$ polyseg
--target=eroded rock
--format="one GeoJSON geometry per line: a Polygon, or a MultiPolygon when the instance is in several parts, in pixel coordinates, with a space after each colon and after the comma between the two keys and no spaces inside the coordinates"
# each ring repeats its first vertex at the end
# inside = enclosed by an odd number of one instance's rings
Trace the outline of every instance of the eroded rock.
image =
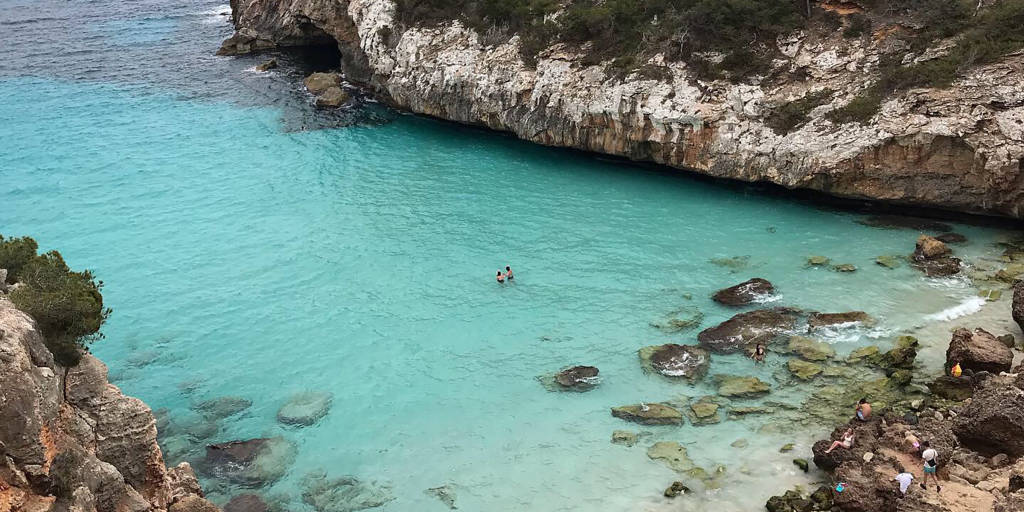
{"type": "Polygon", "coordinates": [[[704,330],[698,334],[698,341],[701,346],[715,353],[732,353],[740,351],[758,343],[768,344],[783,334],[793,330],[796,324],[798,315],[796,310],[788,308],[772,308],[770,309],[761,309],[738,314],[718,325],[704,330]]]}
{"type": "Polygon", "coordinates": [[[647,370],[672,378],[685,378],[691,381],[697,381],[705,375],[710,364],[710,355],[708,351],[701,347],[690,345],[668,344],[658,346],[644,347],[637,352],[647,370]]]}
{"type": "Polygon", "coordinates": [[[683,414],[678,410],[668,405],[657,403],[643,403],[612,408],[611,411],[612,416],[629,421],[641,424],[650,425],[658,425],[681,424],[683,420],[683,414]]]}
{"type": "Polygon", "coordinates": [[[725,397],[746,398],[750,398],[760,396],[769,393],[771,389],[770,385],[762,381],[756,377],[745,377],[726,375],[715,375],[714,379],[718,386],[718,394],[725,397]]]}
{"type": "Polygon", "coordinates": [[[959,363],[963,369],[969,369],[975,371],[985,371],[996,374],[1003,371],[1009,371],[1013,361],[1013,351],[991,333],[979,328],[972,332],[966,329],[958,328],[954,332],[946,353],[947,368],[959,363]]]}
{"type": "Polygon", "coordinates": [[[715,301],[725,305],[736,306],[745,305],[760,301],[774,294],[774,286],[767,280],[760,278],[754,278],[731,287],[723,289],[715,293],[711,298],[715,301]]]}
{"type": "Polygon", "coordinates": [[[862,311],[850,311],[852,312],[832,313],[825,313],[813,312],[808,315],[808,325],[811,330],[824,327],[837,326],[847,324],[873,325],[874,321],[871,316],[862,311]]]}
{"type": "Polygon", "coordinates": [[[579,391],[585,391],[591,389],[597,385],[599,372],[598,368],[591,366],[574,366],[563,370],[555,375],[555,381],[561,388],[579,391]]]}

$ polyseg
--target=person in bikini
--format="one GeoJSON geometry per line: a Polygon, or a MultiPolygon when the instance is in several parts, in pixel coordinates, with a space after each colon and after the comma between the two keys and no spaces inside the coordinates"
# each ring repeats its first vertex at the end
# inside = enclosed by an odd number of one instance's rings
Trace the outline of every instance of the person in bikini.
{"type": "Polygon", "coordinates": [[[500,270],[497,271],[496,279],[498,283],[505,283],[505,277],[500,270]]]}
{"type": "Polygon", "coordinates": [[[750,358],[757,362],[763,363],[765,361],[766,353],[766,349],[764,345],[759,343],[756,346],[752,353],[751,352],[750,358]]]}
{"type": "Polygon", "coordinates": [[[831,453],[835,449],[841,447],[847,449],[852,448],[854,441],[855,437],[852,428],[848,428],[844,433],[841,441],[834,441],[830,447],[823,453],[831,453]]]}

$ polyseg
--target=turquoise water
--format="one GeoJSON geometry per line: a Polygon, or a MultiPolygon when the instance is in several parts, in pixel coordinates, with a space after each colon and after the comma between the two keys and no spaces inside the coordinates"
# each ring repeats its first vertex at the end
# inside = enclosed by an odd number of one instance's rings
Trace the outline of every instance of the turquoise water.
{"type": "MultiPolygon", "coordinates": [[[[82,76],[57,55],[37,68],[9,66],[0,77],[0,233],[34,235],[44,248],[59,248],[72,266],[92,268],[105,282],[104,296],[115,312],[95,350],[119,386],[182,423],[196,416],[189,406],[210,397],[241,396],[253,401],[252,408],[222,421],[208,442],[281,434],[298,448],[287,475],[262,493],[288,501],[288,510],[312,510],[301,503],[301,476],[315,469],[390,485],[394,499],[377,511],[444,510],[424,489],[453,483],[461,510],[711,510],[754,510],[785,485],[808,481],[777,448],[790,441],[805,452],[819,429],[803,425],[763,430],[771,416],[696,427],[637,427],[609,416],[609,406],[709,394],[709,381],[692,387],[643,374],[635,354],[642,345],[694,341],[697,330],[669,335],[649,326],[680,306],[699,308],[706,328],[736,313],[708,300],[713,291],[757,275],[773,281],[781,294],[773,304],[825,311],[865,310],[880,319],[879,326],[826,336],[841,353],[931,324],[929,316],[960,305],[973,309],[975,291],[966,279],[928,280],[907,266],[891,271],[872,263],[877,255],[910,253],[918,231],[874,229],[857,223],[864,216],[560,150],[531,146],[503,136],[385,111],[368,103],[337,118],[313,113],[287,72],[263,78],[245,70],[252,62],[208,57],[228,27],[210,21],[218,6],[167,5],[168,16],[96,16],[89,32],[103,60],[122,46],[142,53],[163,47],[194,79],[177,81],[143,61],[82,76]],[[679,476],[645,456],[654,440],[680,440],[698,465],[727,465],[726,486],[669,502],[659,494],[679,476]],[[328,390],[335,396],[330,414],[312,428],[283,428],[274,417],[287,397],[302,390],[328,390]],[[601,385],[589,393],[549,393],[535,378],[573,363],[599,366],[601,385]],[[859,266],[854,274],[803,268],[812,253],[859,266]],[[615,428],[652,432],[631,449],[608,442],[615,428]],[[508,263],[516,270],[516,283],[499,287],[492,274],[508,263]],[[711,258],[750,257],[744,268],[719,267],[711,258]],[[738,437],[751,440],[744,451],[729,446],[738,437]]],[[[805,391],[775,379],[785,360],[776,356],[757,369],[740,356],[714,356],[712,372],[757,375],[778,388],[767,399],[797,401],[805,391]]],[[[971,240],[957,255],[980,262],[998,253],[993,243],[1013,234],[989,227],[954,225],[971,240]]],[[[221,503],[239,490],[203,477],[213,499],[221,503]]],[[[168,452],[172,463],[195,457],[168,452]]]]}

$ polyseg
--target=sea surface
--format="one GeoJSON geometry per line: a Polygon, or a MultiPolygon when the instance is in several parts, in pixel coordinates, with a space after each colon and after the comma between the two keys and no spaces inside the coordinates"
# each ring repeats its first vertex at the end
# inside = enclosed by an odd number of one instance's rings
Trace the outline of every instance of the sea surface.
{"type": "MultiPolygon", "coordinates": [[[[644,373],[635,352],[646,345],[695,342],[696,333],[739,312],[710,301],[712,292],[755,276],[771,280],[779,292],[768,304],[820,311],[864,310],[879,320],[873,327],[844,329],[820,336],[842,355],[866,343],[888,347],[899,333],[922,338],[921,373],[939,368],[951,326],[985,325],[999,334],[1012,331],[1006,298],[987,304],[969,278],[929,279],[906,264],[891,270],[875,264],[877,255],[908,255],[921,231],[864,226],[867,214],[825,206],[752,187],[708,182],[677,172],[523,143],[511,137],[391,111],[366,97],[340,112],[318,112],[301,88],[302,74],[331,64],[320,54],[279,54],[282,68],[265,74],[252,69],[268,57],[215,57],[220,41],[231,34],[226,5],[208,1],[110,1],[0,0],[0,234],[34,236],[44,249],[59,249],[72,267],[94,269],[114,312],[93,352],[109,364],[112,381],[159,412],[161,424],[206,425],[206,434],[160,434],[169,463],[200,459],[207,443],[280,435],[297,450],[283,477],[263,488],[244,490],[202,473],[210,498],[221,505],[240,492],[259,492],[282,510],[311,511],[302,478],[320,470],[332,478],[350,475],[387,499],[378,511],[446,511],[446,505],[426,489],[449,485],[460,511],[759,511],[767,497],[795,484],[812,485],[823,476],[792,465],[828,427],[779,423],[770,414],[706,426],[642,427],[611,417],[609,407],[715,394],[710,378],[691,386],[644,373]],[[661,440],[682,442],[697,465],[726,467],[719,485],[708,487],[647,457],[647,446],[661,440]],[[313,427],[287,427],[276,421],[277,410],[291,395],[310,389],[333,394],[330,412],[313,427]],[[600,385],[586,393],[549,392],[537,378],[576,363],[600,367],[600,385]],[[224,396],[248,399],[252,407],[211,424],[199,419],[195,404],[224,396]],[[679,309],[704,315],[700,328],[671,334],[652,326],[679,309]],[[858,267],[846,274],[804,265],[811,254],[858,267]],[[683,480],[696,491],[673,501],[660,495],[673,480],[683,480]],[[635,447],[610,443],[616,429],[646,432],[635,447]],[[517,273],[513,284],[498,285],[493,275],[507,264],[517,273]],[[792,453],[778,453],[785,443],[797,444],[792,453]]],[[[741,355],[713,357],[711,374],[757,375],[776,389],[764,399],[799,404],[807,392],[787,379],[784,357],[773,353],[759,368],[741,355]]],[[[976,268],[997,265],[1001,242],[1019,236],[995,225],[949,223],[970,240],[955,252],[976,268]]]]}

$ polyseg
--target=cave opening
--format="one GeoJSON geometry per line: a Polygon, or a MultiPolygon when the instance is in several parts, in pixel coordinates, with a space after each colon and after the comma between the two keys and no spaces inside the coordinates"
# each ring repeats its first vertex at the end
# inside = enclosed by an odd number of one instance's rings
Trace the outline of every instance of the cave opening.
{"type": "Polygon", "coordinates": [[[304,76],[315,72],[338,71],[341,66],[342,55],[336,42],[332,39],[330,43],[290,47],[285,50],[294,61],[296,68],[301,71],[304,76]]]}

